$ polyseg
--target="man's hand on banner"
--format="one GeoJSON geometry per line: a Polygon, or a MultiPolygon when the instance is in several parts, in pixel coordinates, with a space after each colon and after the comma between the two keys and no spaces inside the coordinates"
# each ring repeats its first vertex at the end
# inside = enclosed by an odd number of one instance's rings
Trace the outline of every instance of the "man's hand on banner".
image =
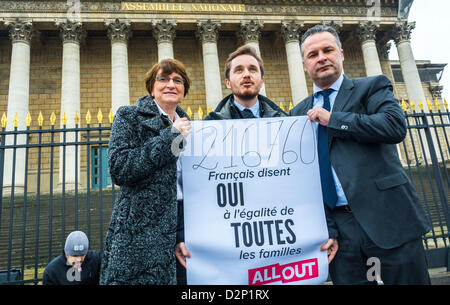
{"type": "Polygon", "coordinates": [[[323,251],[327,250],[328,252],[328,263],[330,263],[332,261],[336,254],[338,250],[338,244],[337,239],[328,239],[326,243],[325,243],[321,246],[320,250],[323,251]]]}
{"type": "Polygon", "coordinates": [[[175,250],[175,254],[178,260],[183,267],[186,268],[186,257],[190,258],[191,257],[190,253],[187,249],[184,242],[181,242],[177,244],[175,250]]]}
{"type": "Polygon", "coordinates": [[[323,126],[327,126],[329,122],[331,114],[330,112],[323,108],[319,106],[309,110],[307,113],[308,116],[311,121],[316,122],[323,126]]]}

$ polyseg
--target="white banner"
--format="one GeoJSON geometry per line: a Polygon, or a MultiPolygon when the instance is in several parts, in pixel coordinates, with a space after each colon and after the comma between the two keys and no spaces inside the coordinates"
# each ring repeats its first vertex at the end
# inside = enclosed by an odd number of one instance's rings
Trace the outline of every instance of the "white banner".
{"type": "Polygon", "coordinates": [[[306,116],[297,117],[214,121],[193,121],[191,134],[187,139],[187,146],[181,157],[183,181],[185,232],[185,243],[192,256],[187,261],[187,284],[321,284],[327,279],[328,273],[327,253],[318,249],[328,239],[328,235],[321,192],[316,139],[312,124],[306,116]]]}

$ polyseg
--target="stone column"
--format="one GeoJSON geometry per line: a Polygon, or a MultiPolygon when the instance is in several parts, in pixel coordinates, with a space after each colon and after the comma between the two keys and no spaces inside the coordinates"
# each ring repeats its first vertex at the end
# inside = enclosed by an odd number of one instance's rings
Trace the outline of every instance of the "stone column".
{"type": "MultiPolygon", "coordinates": [[[[416,111],[420,113],[419,100],[422,101],[424,112],[429,112],[428,106],[426,100],[419,74],[412,50],[410,40],[412,30],[415,28],[415,22],[409,23],[406,21],[402,21],[395,24],[393,31],[394,36],[393,38],[396,44],[403,77],[407,93],[409,97],[416,105],[416,111]]],[[[424,157],[430,160],[429,144],[426,138],[424,130],[417,131],[421,134],[425,152],[425,157],[420,149],[418,152],[418,158],[421,163],[424,157]]],[[[436,135],[432,132],[432,142],[437,143],[436,135]]],[[[416,144],[420,142],[417,140],[416,144]]]]}
{"type": "Polygon", "coordinates": [[[292,99],[294,106],[308,96],[308,93],[305,75],[303,66],[299,40],[301,35],[300,31],[303,25],[294,21],[287,22],[282,22],[281,27],[281,32],[285,42],[286,53],[287,55],[288,68],[290,83],[292,99]]]}
{"type": "Polygon", "coordinates": [[[174,59],[173,45],[173,41],[176,34],[176,30],[175,30],[177,23],[175,20],[170,20],[162,19],[164,20],[152,21],[153,29],[153,35],[157,41],[158,47],[158,61],[169,58],[170,59],[174,59]]]}
{"type": "MultiPolygon", "coordinates": [[[[6,21],[5,24],[8,28],[10,38],[12,42],[12,49],[8,97],[7,116],[7,123],[6,130],[14,130],[14,118],[16,114],[19,116],[18,130],[26,130],[26,125],[25,118],[29,110],[29,92],[30,70],[30,49],[32,33],[32,21],[17,20],[13,21],[6,21]]],[[[25,149],[17,149],[16,152],[14,182],[15,192],[23,191],[25,178],[25,149]]],[[[13,149],[5,150],[3,185],[8,188],[12,186],[13,156],[13,149]]],[[[17,136],[16,144],[26,144],[26,134],[17,136]]],[[[6,136],[6,144],[10,145],[14,144],[13,136],[6,136]]]]}
{"type": "MultiPolygon", "coordinates": [[[[398,97],[394,83],[394,79],[390,63],[389,56],[390,49],[391,47],[390,36],[387,31],[386,34],[380,38],[376,42],[376,46],[378,54],[378,58],[380,59],[380,65],[382,61],[385,65],[385,70],[383,74],[388,77],[391,81],[393,85],[393,90],[394,96],[398,97]]],[[[403,143],[401,143],[396,145],[399,158],[403,165],[407,167],[407,161],[405,160],[405,156],[402,152],[403,147],[403,143]]],[[[411,144],[408,135],[405,140],[407,146],[411,144]]],[[[413,157],[409,160],[413,161],[413,157]]]]}
{"type": "Polygon", "coordinates": [[[380,25],[371,21],[366,22],[360,22],[357,28],[358,33],[361,44],[366,71],[366,76],[373,76],[383,74],[378,54],[376,43],[376,33],[380,25]]]}
{"type": "Polygon", "coordinates": [[[197,24],[198,28],[197,35],[201,41],[203,53],[204,74],[205,80],[206,99],[207,107],[210,106],[214,110],[223,97],[222,94],[222,87],[220,74],[220,70],[217,46],[217,41],[219,29],[221,25],[218,21],[206,20],[208,21],[198,21],[197,24]]]}
{"type": "MultiPolygon", "coordinates": [[[[396,23],[394,27],[394,40],[396,44],[403,77],[407,92],[410,99],[417,103],[421,100],[424,105],[424,111],[428,112],[428,107],[426,104],[426,100],[419,74],[412,50],[410,40],[412,30],[415,28],[415,22],[409,23],[407,21],[396,23]]],[[[419,109],[417,104],[415,109],[419,109]]]]}
{"type": "MultiPolygon", "coordinates": [[[[68,20],[57,20],[56,24],[60,30],[60,34],[63,44],[62,73],[61,100],[61,107],[60,111],[61,121],[61,128],[63,125],[63,114],[66,113],[67,119],[66,127],[71,128],[75,127],[75,123],[74,118],[76,113],[80,114],[80,43],[85,35],[81,22],[72,22],[68,20]]],[[[76,150],[74,146],[66,146],[65,151],[65,167],[63,163],[63,147],[60,148],[59,177],[59,184],[63,184],[63,174],[65,174],[65,190],[75,189],[75,181],[77,175],[78,185],[80,182],[80,154],[78,148],[78,168],[75,167],[75,158],[76,150]]],[[[70,142],[75,141],[75,133],[66,133],[66,142],[70,142]]],[[[61,141],[63,141],[63,134],[61,134],[61,141]]]]}
{"type": "MultiPolygon", "coordinates": [[[[259,41],[261,33],[263,26],[263,21],[258,21],[253,20],[249,21],[241,21],[240,34],[243,43],[252,47],[256,50],[257,55],[262,59],[259,45],[259,41]]],[[[259,92],[262,95],[266,96],[265,84],[264,83],[259,92]]]]}
{"type": "Polygon", "coordinates": [[[111,107],[114,114],[120,106],[130,105],[129,83],[128,64],[128,41],[132,34],[131,30],[130,21],[121,21],[117,19],[113,21],[109,20],[105,21],[105,25],[107,26],[108,36],[111,42],[111,74],[112,78],[111,91],[112,103],[111,107]]]}
{"type": "MultiPolygon", "coordinates": [[[[380,59],[380,63],[382,67],[383,74],[385,74],[391,81],[394,85],[395,82],[392,70],[390,63],[389,54],[391,47],[391,35],[389,32],[385,32],[386,34],[382,37],[377,39],[376,43],[376,47],[378,52],[378,58],[380,59]]],[[[398,97],[398,95],[396,87],[394,86],[393,88],[394,96],[398,97]]]]}

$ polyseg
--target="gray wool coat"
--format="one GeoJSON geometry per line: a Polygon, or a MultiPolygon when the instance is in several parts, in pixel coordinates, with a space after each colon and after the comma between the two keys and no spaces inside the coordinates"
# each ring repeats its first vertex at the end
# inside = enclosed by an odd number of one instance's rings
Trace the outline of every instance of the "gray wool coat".
{"type": "MultiPolygon", "coordinates": [[[[139,98],[136,105],[119,107],[112,126],[108,154],[108,163],[111,177],[114,183],[120,186],[120,191],[114,205],[111,219],[105,240],[100,277],[100,284],[132,285],[137,284],[176,284],[174,251],[176,242],[177,225],[176,174],[176,164],[177,158],[172,152],[171,147],[174,140],[179,141],[181,136],[171,125],[170,121],[159,114],[155,101],[149,95],[139,98]]],[[[187,117],[186,113],[178,106],[176,110],[180,117],[187,117]]]]}

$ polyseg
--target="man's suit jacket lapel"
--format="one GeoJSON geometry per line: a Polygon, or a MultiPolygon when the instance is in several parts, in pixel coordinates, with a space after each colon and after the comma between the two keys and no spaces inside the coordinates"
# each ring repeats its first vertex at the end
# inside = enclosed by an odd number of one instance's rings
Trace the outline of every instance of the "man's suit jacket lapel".
{"type": "Polygon", "coordinates": [[[305,108],[304,108],[305,110],[303,114],[303,115],[307,115],[306,114],[308,111],[309,110],[313,108],[314,95],[312,94],[308,96],[304,102],[305,102],[305,108]]]}
{"type": "Polygon", "coordinates": [[[339,91],[336,97],[333,107],[333,112],[335,111],[340,112],[349,101],[351,96],[354,85],[352,80],[348,78],[344,75],[344,79],[342,83],[339,91]]]}
{"type": "MultiPolygon", "coordinates": [[[[352,93],[352,90],[354,86],[352,80],[348,78],[344,75],[344,79],[342,83],[339,91],[336,97],[333,107],[333,111],[341,111],[349,100],[352,93]]],[[[311,94],[304,100],[305,104],[305,115],[308,110],[313,108],[314,95],[312,94],[311,94]]]]}

